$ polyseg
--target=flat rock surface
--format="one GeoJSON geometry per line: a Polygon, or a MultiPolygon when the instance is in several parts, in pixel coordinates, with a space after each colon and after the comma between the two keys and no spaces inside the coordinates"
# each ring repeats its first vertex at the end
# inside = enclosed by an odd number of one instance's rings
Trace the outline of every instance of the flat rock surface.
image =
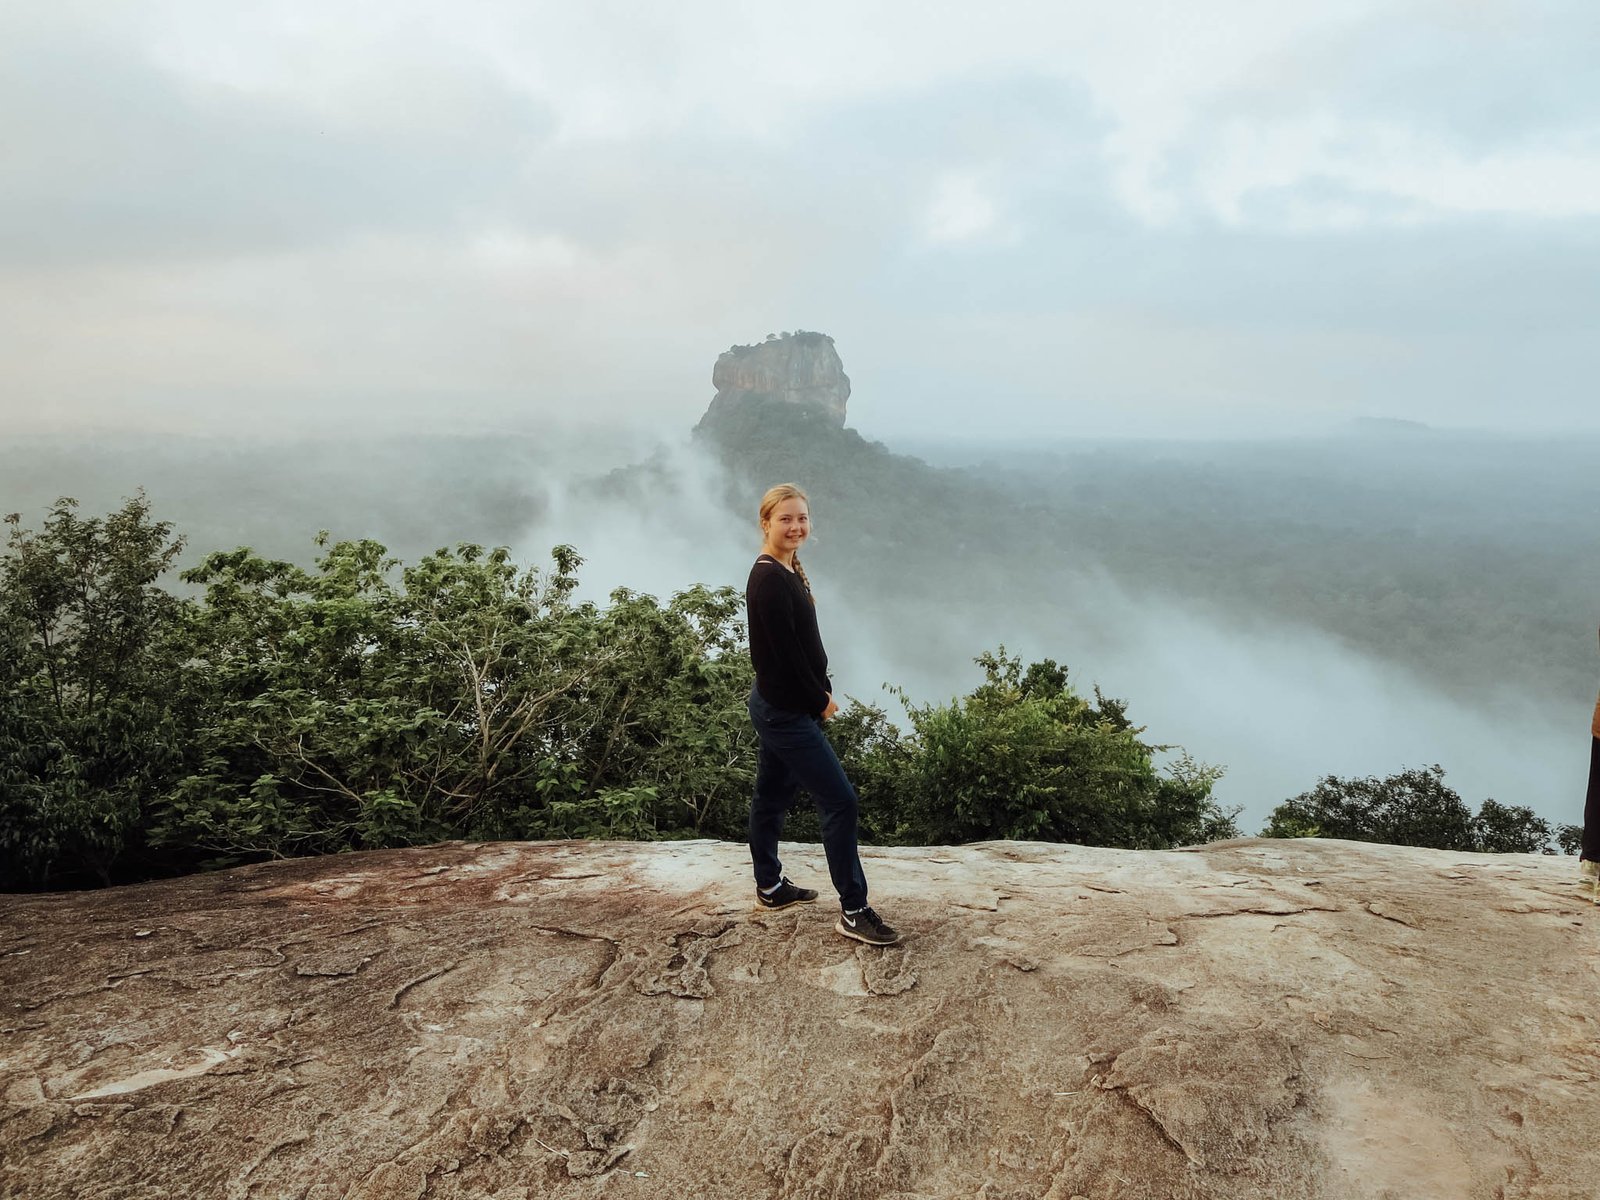
{"type": "MultiPolygon", "coordinates": [[[[182,1196],[244,1198],[591,1197],[945,1200],[1167,1200],[1196,1197],[1590,1200],[1600,1194],[1600,913],[1576,885],[1572,859],[1451,853],[1342,842],[1245,840],[1171,853],[1012,843],[865,852],[875,904],[906,936],[902,947],[869,950],[834,934],[832,903],[757,910],[744,847],[710,842],[463,844],[292,861],[97,893],[0,897],[0,1195],[33,1200],[182,1196]]],[[[801,884],[828,885],[818,847],[786,846],[786,870],[801,884]]]]}

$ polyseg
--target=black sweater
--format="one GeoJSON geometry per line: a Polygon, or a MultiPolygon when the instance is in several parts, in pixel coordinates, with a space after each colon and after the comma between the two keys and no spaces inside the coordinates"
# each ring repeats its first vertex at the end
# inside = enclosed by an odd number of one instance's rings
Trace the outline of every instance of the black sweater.
{"type": "Polygon", "coordinates": [[[827,674],[827,657],[821,641],[813,603],[799,576],[765,555],[752,566],[746,591],[750,651],[756,674],[756,688],[762,698],[775,707],[820,717],[827,705],[832,686],[827,674]]]}

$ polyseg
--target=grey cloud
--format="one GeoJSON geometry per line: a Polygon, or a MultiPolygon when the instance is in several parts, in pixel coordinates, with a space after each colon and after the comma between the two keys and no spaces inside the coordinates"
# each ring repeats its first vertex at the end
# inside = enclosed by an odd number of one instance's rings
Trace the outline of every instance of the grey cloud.
{"type": "Polygon", "coordinates": [[[514,185],[526,156],[548,138],[553,126],[547,111],[477,75],[418,80],[420,88],[445,89],[454,121],[417,122],[401,111],[385,126],[360,128],[329,122],[280,101],[215,86],[184,85],[126,47],[91,38],[55,36],[7,46],[0,86],[0,132],[7,150],[0,162],[0,255],[14,263],[182,259],[319,244],[361,230],[448,226],[514,185]]]}
{"type": "MultiPolygon", "coordinates": [[[[1597,366],[1591,340],[1600,222],[1475,217],[1308,233],[1278,219],[1299,205],[1346,205],[1390,217],[1395,200],[1319,178],[1253,194],[1238,226],[1196,216],[1152,229],[1117,201],[1106,151],[1111,119],[1076,81],[1037,75],[962,79],[790,112],[781,136],[761,137],[709,123],[590,141],[554,139],[548,112],[500,84],[485,64],[442,60],[392,112],[323,125],[306,109],[260,95],[183,86],[118,42],[60,33],[12,41],[0,117],[9,151],[0,164],[0,254],[18,266],[8,293],[46,342],[75,348],[80,327],[121,330],[116,309],[155,294],[208,340],[140,363],[143,394],[199,394],[225,405],[220,373],[237,372],[239,404],[270,406],[275,387],[304,411],[382,403],[401,386],[443,411],[453,390],[509,410],[589,411],[597,418],[692,423],[705,403],[710,362],[725,345],[796,326],[833,332],[858,388],[851,419],[878,434],[960,428],[981,397],[988,421],[1022,430],[1075,419],[1079,403],[1132,432],[1225,398],[1248,417],[1336,408],[1483,424],[1518,395],[1524,414],[1548,423],[1594,421],[1579,387],[1597,366]],[[951,245],[929,244],[922,223],[941,177],[969,171],[993,199],[1002,230],[951,245]],[[559,242],[553,258],[485,265],[473,256],[480,233],[559,242]],[[290,248],[293,263],[237,265],[219,285],[207,258],[290,248]],[[89,299],[42,309],[38,298],[70,291],[50,264],[77,268],[89,299]],[[366,233],[384,235],[353,252],[338,246],[366,233]]],[[[1169,156],[1167,184],[1184,194],[1229,103],[1268,112],[1275,94],[1246,82],[1194,118],[1195,138],[1169,156]]],[[[1400,49],[1368,67],[1375,81],[1425,80],[1440,62],[1409,75],[1400,49]]],[[[1332,87],[1378,26],[1358,26],[1319,86],[1332,87]]],[[[76,348],[58,353],[40,387],[72,382],[76,348]]],[[[1547,108],[1581,119],[1584,106],[1544,83],[1547,108]]],[[[112,345],[94,381],[126,377],[124,352],[112,345]]],[[[1380,112],[1384,88],[1374,81],[1350,101],[1380,112]]],[[[1395,40],[1416,48],[1414,22],[1395,40]]]]}
{"type": "Polygon", "coordinates": [[[1594,84],[1594,48],[1600,36],[1600,10],[1580,0],[1557,0],[1532,10],[1513,4],[1439,2],[1385,5],[1356,20],[1327,23],[1247,67],[1192,111],[1190,137],[1203,141],[1210,130],[1227,120],[1337,115],[1341,119],[1410,129],[1473,154],[1514,147],[1534,138],[1593,135],[1600,120],[1600,89],[1594,84]]]}
{"type": "MultiPolygon", "coordinates": [[[[743,135],[694,131],[550,147],[531,162],[521,192],[531,203],[498,214],[532,233],[551,230],[604,254],[632,245],[670,246],[692,261],[691,247],[708,263],[735,257],[782,265],[786,273],[751,277],[753,282],[778,291],[839,284],[899,305],[905,297],[885,295],[884,269],[921,250],[919,218],[943,172],[980,169],[1002,197],[1027,196],[1044,169],[1050,170],[1051,204],[1063,206],[1062,181],[1072,181],[1076,207],[1091,206],[1107,217],[1112,206],[1097,145],[1106,128],[1078,86],[1031,78],[1001,83],[970,83],[815,109],[780,142],[743,135]]],[[[990,261],[981,255],[964,269],[990,261]]]]}
{"type": "MultiPolygon", "coordinates": [[[[1200,218],[1153,230],[1113,203],[1094,118],[1066,85],[1052,97],[1042,81],[1025,107],[1014,93],[963,89],[879,106],[872,121],[825,123],[833,162],[868,163],[895,180],[930,172],[952,148],[946,138],[951,112],[960,112],[967,128],[998,128],[1021,109],[994,177],[1022,235],[1016,243],[910,253],[887,211],[877,213],[886,248],[853,286],[847,310],[873,333],[871,344],[852,351],[850,366],[894,394],[892,409],[858,387],[860,413],[880,434],[951,426],[977,395],[992,418],[1048,423],[1063,406],[1103,397],[1177,414],[1225,394],[1262,416],[1289,414],[1309,401],[1456,423],[1502,423],[1511,409],[1548,425],[1584,412],[1579,389],[1597,366],[1590,334],[1600,273],[1600,221],[1464,217],[1421,225],[1299,231],[1271,223],[1231,228],[1200,218]],[[1215,376],[1163,343],[1160,328],[1216,347],[1215,376]],[[1096,335],[1122,314],[1138,315],[1151,340],[1117,345],[1096,335]]],[[[1354,197],[1332,181],[1314,179],[1259,202],[1392,203],[1389,197],[1354,197]]]]}

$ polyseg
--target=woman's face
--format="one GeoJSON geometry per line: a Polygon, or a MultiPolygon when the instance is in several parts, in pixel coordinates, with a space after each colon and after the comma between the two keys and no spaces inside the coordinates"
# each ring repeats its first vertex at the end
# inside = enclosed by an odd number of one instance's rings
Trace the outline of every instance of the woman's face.
{"type": "Polygon", "coordinates": [[[809,513],[807,503],[795,496],[778,503],[763,525],[767,548],[792,555],[809,535],[809,513]]]}

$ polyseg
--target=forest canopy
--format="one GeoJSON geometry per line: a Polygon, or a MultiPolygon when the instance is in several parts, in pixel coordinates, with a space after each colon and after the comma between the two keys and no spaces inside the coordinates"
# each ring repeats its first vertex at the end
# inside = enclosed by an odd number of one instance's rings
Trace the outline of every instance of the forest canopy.
{"type": "MultiPolygon", "coordinates": [[[[211,553],[171,580],[184,540],[138,495],[104,517],[80,517],[73,499],[58,500],[36,532],[14,514],[0,571],[0,889],[110,884],[270,858],[470,839],[719,837],[742,841],[756,753],[744,702],[752,684],[740,595],[731,588],[691,587],[666,601],[618,588],[603,606],[574,599],[582,559],[572,546],[556,546],[544,567],[520,567],[507,550],[463,543],[402,563],[376,541],[319,539],[314,567],[264,557],[245,547],[211,553]]],[[[1234,817],[1211,796],[1221,770],[1180,754],[1166,767],[1122,700],[1079,694],[1055,660],[1026,663],[1000,648],[976,656],[985,678],[973,691],[943,703],[920,703],[898,691],[909,728],[896,727],[885,708],[851,700],[828,729],[862,798],[862,837],[876,844],[936,844],[1006,838],[1159,849],[1238,835],[1234,817]]],[[[1357,836],[1304,797],[1275,812],[1273,832],[1357,836]]],[[[1486,810],[1478,823],[1517,848],[1537,848],[1516,827],[1521,810],[1486,810]]],[[[806,836],[803,812],[790,834],[806,836]]]]}
{"type": "MultiPolygon", "coordinates": [[[[744,702],[752,683],[738,592],[695,586],[664,602],[619,588],[604,606],[574,601],[580,555],[559,545],[544,568],[518,567],[507,550],[460,544],[403,564],[373,540],[320,541],[312,570],[243,549],[213,552],[180,576],[193,594],[183,598],[164,585],[184,541],[138,496],[107,517],[81,517],[73,500],[58,501],[37,533],[14,516],[0,580],[0,784],[0,874],[8,888],[116,882],[264,858],[467,839],[742,837],[756,754],[744,702]]],[[[1054,662],[1025,665],[1001,652],[979,657],[988,678],[972,695],[941,705],[910,706],[912,730],[901,734],[882,709],[851,702],[833,729],[848,769],[861,783],[864,837],[886,843],[995,837],[1067,838],[1119,845],[1168,846],[1235,831],[1209,797],[1216,771],[1188,765],[1163,773],[1120,702],[1077,697],[1054,662]]]]}

